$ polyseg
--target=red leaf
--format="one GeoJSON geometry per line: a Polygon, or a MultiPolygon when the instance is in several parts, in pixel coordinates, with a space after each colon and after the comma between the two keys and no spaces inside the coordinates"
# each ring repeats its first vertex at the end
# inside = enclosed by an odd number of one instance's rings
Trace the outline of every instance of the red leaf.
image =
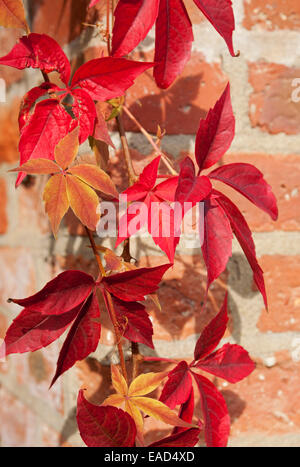
{"type": "Polygon", "coordinates": [[[223,304],[219,312],[209,323],[203,330],[196,344],[194,354],[194,359],[198,360],[203,358],[216,348],[225,333],[228,321],[227,310],[227,292],[223,304]]]}
{"type": "Polygon", "coordinates": [[[207,287],[225,270],[228,260],[232,253],[232,233],[229,221],[223,209],[212,196],[211,198],[205,201],[204,218],[204,239],[202,247],[203,256],[207,269],[207,287]]]}
{"type": "Polygon", "coordinates": [[[61,76],[62,81],[67,84],[69,80],[71,71],[69,62],[65,54],[57,42],[52,38],[44,34],[31,33],[27,36],[23,36],[13,48],[10,53],[0,59],[0,64],[10,66],[19,69],[23,69],[31,67],[40,69],[46,73],[57,71],[61,76]]]}
{"type": "Polygon", "coordinates": [[[115,310],[120,327],[123,331],[122,333],[124,337],[133,342],[136,342],[144,344],[153,349],[154,348],[152,339],[153,331],[153,326],[148,314],[143,305],[137,302],[124,302],[114,297],[113,300],[115,310]]]}
{"type": "Polygon", "coordinates": [[[248,352],[242,347],[238,345],[228,343],[196,364],[196,367],[200,369],[208,372],[218,377],[225,379],[231,383],[235,383],[247,377],[255,368],[255,364],[250,358],[248,352]]]}
{"type": "MultiPolygon", "coordinates": [[[[180,418],[188,423],[192,423],[193,416],[194,412],[194,393],[193,386],[191,386],[190,394],[189,395],[187,400],[181,405],[180,409],[179,414],[178,414],[180,418]]],[[[186,428],[182,427],[175,427],[172,432],[172,434],[175,434],[186,430],[186,428]]],[[[200,426],[200,420],[198,423],[200,428],[202,428],[202,426],[200,426]]]]}
{"type": "Polygon", "coordinates": [[[199,389],[201,398],[201,403],[205,424],[205,438],[208,447],[226,447],[230,430],[230,419],[224,398],[214,385],[206,378],[198,374],[194,373],[193,374],[199,389]]]}
{"type": "Polygon", "coordinates": [[[161,157],[162,156],[158,156],[152,160],[143,170],[139,177],[139,181],[138,184],[142,184],[145,187],[146,191],[150,191],[155,185],[157,179],[158,169],[161,157]]]}
{"type": "Polygon", "coordinates": [[[162,447],[194,447],[198,443],[199,439],[199,435],[201,430],[196,428],[191,428],[186,430],[179,432],[168,437],[164,438],[149,445],[148,447],[157,447],[155,448],[162,447]]]}
{"type": "Polygon", "coordinates": [[[78,121],[80,129],[79,141],[81,145],[89,136],[93,135],[96,116],[96,110],[95,105],[93,101],[88,93],[82,89],[72,89],[72,96],[74,100],[72,108],[74,114],[78,121]]]}
{"type": "Polygon", "coordinates": [[[232,163],[219,167],[210,173],[208,177],[219,180],[235,189],[243,195],[258,207],[265,211],[274,220],[276,220],[278,216],[278,211],[276,199],[269,184],[264,180],[263,175],[258,169],[251,164],[243,163],[232,163]]]}
{"type": "Polygon", "coordinates": [[[230,94],[230,87],[228,83],[222,95],[213,108],[209,110],[208,114],[204,120],[200,120],[199,128],[196,136],[195,153],[196,158],[200,171],[213,165],[222,157],[229,148],[234,137],[235,127],[235,120],[232,108],[230,94]]]}
{"type": "Polygon", "coordinates": [[[196,177],[195,172],[195,167],[193,162],[190,157],[186,157],[182,163],[181,162],[181,167],[175,196],[175,200],[181,203],[188,202],[196,203],[201,201],[209,195],[212,188],[211,184],[207,176],[196,177]]]}
{"type": "Polygon", "coordinates": [[[185,7],[182,0],[160,0],[159,11],[156,23],[155,55],[154,60],[157,64],[154,69],[154,77],[158,87],[165,89],[170,86],[183,69],[185,64],[190,58],[193,39],[192,25],[185,7]]]}
{"type": "Polygon", "coordinates": [[[100,318],[100,311],[97,297],[95,293],[92,293],[87,299],[81,308],[67,336],[59,355],[56,372],[51,384],[51,387],[59,376],[73,366],[76,361],[85,359],[90,353],[95,351],[99,342],[101,329],[100,318]]]}
{"type": "Polygon", "coordinates": [[[46,286],[34,295],[24,299],[9,299],[9,300],[33,311],[39,312],[43,315],[59,315],[67,312],[73,309],[85,300],[90,293],[94,285],[94,281],[91,276],[81,271],[74,270],[70,270],[61,273],[57,277],[46,284],[46,286]]]}
{"type": "Polygon", "coordinates": [[[38,99],[39,98],[46,95],[50,89],[58,89],[55,84],[49,83],[43,83],[42,85],[32,88],[23,98],[21,103],[19,115],[18,120],[20,132],[22,132],[24,125],[28,124],[33,114],[35,104],[38,99]]]}
{"type": "Polygon", "coordinates": [[[113,295],[120,299],[128,302],[144,300],[145,296],[154,293],[158,288],[160,282],[166,270],[170,268],[171,264],[162,265],[150,268],[141,268],[123,272],[109,276],[103,277],[101,284],[113,295]]]}
{"type": "Polygon", "coordinates": [[[80,434],[83,440],[88,447],[130,447],[134,446],[136,434],[136,429],[135,424],[131,416],[122,410],[111,406],[97,406],[92,404],[85,399],[83,393],[83,389],[78,393],[77,406],[77,421],[80,434]]]}
{"type": "Polygon", "coordinates": [[[232,56],[237,56],[234,52],[232,41],[232,35],[235,28],[235,23],[231,0],[194,0],[195,3],[206,17],[211,23],[217,31],[224,39],[232,56]]]}
{"type": "Polygon", "coordinates": [[[127,202],[132,201],[138,201],[143,202],[146,209],[142,216],[138,216],[140,209],[139,203],[132,203],[124,216],[120,219],[118,237],[116,244],[117,246],[128,237],[133,235],[147,223],[148,230],[154,241],[167,255],[170,261],[173,262],[176,247],[179,241],[180,236],[176,234],[178,229],[174,225],[175,220],[174,215],[174,210],[168,201],[174,201],[178,178],[176,176],[155,186],[157,178],[158,167],[160,162],[160,155],[149,163],[144,169],[137,182],[121,194],[127,196],[127,202]]]}
{"type": "Polygon", "coordinates": [[[189,369],[188,365],[185,361],[181,361],[168,375],[168,379],[165,384],[163,389],[159,400],[166,404],[169,408],[174,409],[178,405],[183,404],[187,401],[191,392],[192,384],[192,380],[189,369]]]}
{"type": "Polygon", "coordinates": [[[112,39],[112,54],[116,57],[121,57],[126,55],[132,51],[145,37],[155,22],[156,18],[158,14],[159,0],[153,0],[149,4],[149,0],[120,0],[118,3],[114,13],[115,17],[112,39]]]}
{"type": "MultiPolygon", "coordinates": [[[[52,99],[48,99],[36,104],[34,113],[29,122],[23,129],[19,143],[20,159],[20,166],[30,159],[42,158],[54,160],[54,150],[59,141],[68,133],[72,120],[72,118],[56,100],[52,99]]],[[[18,186],[26,175],[20,172],[17,179],[16,185],[18,186]]]]}
{"type": "Polygon", "coordinates": [[[75,318],[79,310],[78,307],[68,312],[55,316],[46,316],[26,308],[17,316],[7,331],[2,347],[0,350],[0,354],[8,355],[14,353],[18,353],[31,352],[47,346],[60,337],[68,326],[75,318]]]}
{"type": "Polygon", "coordinates": [[[256,257],[255,246],[252,238],[252,234],[246,221],[242,214],[236,206],[224,195],[214,190],[214,192],[218,194],[218,198],[215,199],[223,209],[227,216],[230,222],[232,230],[241,246],[253,271],[253,277],[256,284],[263,297],[266,309],[268,307],[263,272],[257,261],[256,257]]]}
{"type": "Polygon", "coordinates": [[[86,90],[92,99],[102,101],[121,96],[134,82],[137,77],[147,69],[153,66],[153,63],[145,62],[139,62],[121,58],[107,57],[102,57],[104,58],[94,59],[89,61],[83,65],[76,71],[72,80],[72,87],[79,86],[86,90]]]}

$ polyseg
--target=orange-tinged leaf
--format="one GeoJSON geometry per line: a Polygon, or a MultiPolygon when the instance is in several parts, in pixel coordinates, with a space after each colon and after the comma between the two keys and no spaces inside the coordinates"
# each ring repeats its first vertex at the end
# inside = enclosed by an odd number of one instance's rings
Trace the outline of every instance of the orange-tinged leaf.
{"type": "Polygon", "coordinates": [[[142,415],[140,411],[137,407],[132,401],[128,400],[126,400],[125,407],[126,412],[132,417],[135,423],[137,431],[137,437],[141,444],[144,445],[143,431],[144,427],[144,420],[142,415]]]}
{"type": "Polygon", "coordinates": [[[78,152],[79,146],[79,125],[74,130],[67,134],[57,145],[54,152],[56,161],[61,168],[65,169],[71,165],[75,158],[78,152]]]}
{"type": "Polygon", "coordinates": [[[81,222],[91,230],[95,230],[98,221],[100,216],[98,212],[99,200],[97,195],[93,189],[83,182],[76,177],[68,175],[66,176],[67,184],[67,190],[69,202],[74,214],[78,217],[81,222]]]}
{"type": "Polygon", "coordinates": [[[11,169],[10,172],[14,172],[19,171],[24,172],[27,174],[51,174],[59,172],[60,170],[59,166],[53,161],[46,159],[40,158],[36,158],[38,159],[32,159],[28,161],[22,165],[14,169],[11,169]]]}
{"type": "Polygon", "coordinates": [[[114,184],[110,177],[101,169],[97,166],[89,164],[80,164],[69,169],[70,174],[71,173],[95,189],[114,197],[118,197],[118,193],[114,184]]]}
{"type": "Polygon", "coordinates": [[[129,387],[128,394],[130,397],[141,396],[149,393],[156,389],[161,383],[164,378],[166,378],[169,372],[161,372],[157,373],[151,372],[149,373],[140,375],[133,380],[129,387]]]}
{"type": "Polygon", "coordinates": [[[29,32],[29,29],[25,17],[25,13],[23,4],[22,0],[0,0],[0,25],[6,27],[17,28],[21,28],[29,32]]]}
{"type": "Polygon", "coordinates": [[[62,219],[69,207],[69,202],[67,194],[66,180],[65,177],[60,174],[58,174],[51,177],[46,184],[43,196],[43,199],[45,203],[45,209],[47,214],[48,214],[54,236],[56,236],[62,219]]]}
{"type": "Polygon", "coordinates": [[[151,398],[145,397],[135,397],[132,400],[136,406],[146,414],[162,421],[167,424],[175,426],[188,427],[193,427],[195,426],[184,421],[176,415],[177,414],[160,401],[151,398]]]}
{"type": "Polygon", "coordinates": [[[123,404],[125,400],[123,395],[117,394],[113,394],[109,396],[108,396],[101,405],[106,406],[110,406],[119,407],[123,404]]]}
{"type": "Polygon", "coordinates": [[[113,386],[117,393],[122,394],[120,395],[126,396],[128,392],[128,387],[125,379],[119,370],[117,366],[113,365],[111,367],[111,372],[112,382],[113,386]]]}

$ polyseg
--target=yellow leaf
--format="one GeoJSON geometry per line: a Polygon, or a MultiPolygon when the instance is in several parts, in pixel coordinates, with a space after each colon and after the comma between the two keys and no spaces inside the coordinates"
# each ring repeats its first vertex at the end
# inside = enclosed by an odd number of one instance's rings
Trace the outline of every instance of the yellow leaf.
{"type": "Polygon", "coordinates": [[[144,443],[143,435],[144,421],[143,417],[140,411],[131,400],[126,400],[125,407],[126,412],[132,417],[135,423],[137,430],[137,436],[141,444],[143,445],[144,443]]]}
{"type": "Polygon", "coordinates": [[[65,169],[71,165],[75,158],[78,152],[79,146],[79,127],[77,126],[74,130],[66,135],[57,145],[55,149],[55,159],[58,165],[63,169],[65,169]]]}
{"type": "Polygon", "coordinates": [[[102,404],[103,405],[105,406],[110,405],[116,407],[117,407],[121,406],[124,402],[124,398],[122,395],[118,394],[112,394],[106,398],[102,404]]]}
{"type": "Polygon", "coordinates": [[[136,406],[146,414],[162,421],[167,424],[175,426],[188,427],[193,427],[195,426],[184,421],[176,415],[177,414],[160,401],[151,398],[145,397],[136,397],[132,400],[136,406]]]}
{"type": "Polygon", "coordinates": [[[70,206],[75,214],[83,224],[91,230],[95,230],[100,216],[98,212],[99,204],[99,200],[97,195],[93,189],[83,182],[77,178],[69,175],[66,176],[67,184],[67,190],[70,206]]]}
{"type": "Polygon", "coordinates": [[[133,380],[129,387],[128,394],[130,397],[141,396],[149,393],[156,389],[160,385],[162,381],[168,374],[168,372],[163,372],[157,373],[151,372],[149,373],[140,375],[133,380]]]}
{"type": "Polygon", "coordinates": [[[119,193],[118,193],[114,184],[110,177],[101,169],[97,166],[89,164],[80,164],[69,169],[70,174],[71,173],[95,189],[112,196],[118,198],[119,193]]]}
{"type": "Polygon", "coordinates": [[[45,209],[47,214],[48,214],[54,236],[56,236],[62,219],[69,207],[69,202],[67,194],[66,180],[64,176],[58,174],[51,177],[48,181],[46,185],[44,190],[43,199],[45,203],[45,209]]]}
{"type": "Polygon", "coordinates": [[[0,0],[0,25],[5,27],[18,28],[24,29],[28,33],[30,32],[25,17],[25,13],[23,4],[21,0],[0,0]]]}
{"type": "Polygon", "coordinates": [[[11,169],[10,172],[21,171],[19,172],[24,172],[28,174],[49,174],[58,173],[60,170],[59,166],[53,161],[51,160],[40,158],[36,158],[38,159],[32,159],[28,161],[22,165],[14,169],[11,169]]]}
{"type": "Polygon", "coordinates": [[[112,384],[116,392],[124,396],[126,396],[128,392],[128,387],[125,379],[119,370],[117,366],[113,365],[111,367],[112,384]]]}

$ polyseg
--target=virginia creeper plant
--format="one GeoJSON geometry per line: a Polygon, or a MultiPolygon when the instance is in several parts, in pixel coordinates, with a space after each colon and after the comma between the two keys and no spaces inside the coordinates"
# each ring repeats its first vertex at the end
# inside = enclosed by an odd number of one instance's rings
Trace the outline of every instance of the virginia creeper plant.
{"type": "MultiPolygon", "coordinates": [[[[172,371],[141,373],[139,363],[143,358],[139,349],[139,343],[154,349],[152,323],[143,302],[148,295],[158,305],[157,291],[166,271],[174,266],[176,247],[180,239],[183,217],[200,203],[204,206],[202,222],[203,237],[202,252],[207,271],[207,279],[204,306],[210,286],[225,269],[231,253],[233,234],[237,238],[253,271],[253,277],[267,307],[263,272],[257,261],[251,232],[245,219],[236,205],[220,191],[214,188],[214,180],[220,181],[234,188],[275,220],[277,216],[276,200],[262,173],[251,164],[231,163],[213,167],[230,147],[235,131],[235,120],[232,108],[229,82],[215,105],[199,123],[195,146],[195,164],[189,156],[185,158],[178,173],[153,139],[124,105],[124,94],[142,72],[151,69],[158,88],[167,89],[180,73],[189,59],[193,40],[192,25],[183,0],[119,0],[113,12],[108,1],[106,33],[107,55],[86,62],[71,76],[70,61],[54,39],[44,34],[31,33],[27,25],[22,0],[0,0],[0,25],[8,27],[22,28],[26,33],[0,63],[17,69],[36,68],[42,72],[43,83],[29,90],[22,100],[19,116],[20,138],[19,142],[20,164],[13,170],[17,172],[16,188],[29,173],[49,175],[42,197],[54,236],[58,235],[62,219],[70,208],[84,226],[98,266],[98,276],[94,277],[79,270],[65,270],[29,298],[8,298],[23,308],[8,329],[0,352],[2,357],[14,353],[32,352],[49,345],[69,329],[57,360],[57,369],[50,386],[78,361],[87,358],[98,346],[101,333],[101,316],[107,312],[113,326],[119,359],[119,365],[111,364],[111,378],[114,391],[99,406],[91,404],[80,389],[77,402],[77,419],[80,435],[87,446],[118,447],[144,446],[144,420],[148,415],[170,425],[170,435],[152,444],[157,447],[196,446],[202,433],[208,446],[219,447],[227,445],[230,428],[230,419],[224,398],[208,377],[207,373],[235,383],[248,376],[256,367],[245,349],[235,344],[219,345],[228,325],[227,293],[221,309],[203,330],[195,346],[193,361],[153,358],[166,361],[172,366],[172,371]],[[103,197],[117,207],[120,200],[120,195],[98,156],[97,165],[82,162],[77,156],[79,145],[89,139],[92,150],[100,140],[108,147],[113,145],[99,102],[109,102],[119,131],[128,174],[128,188],[121,193],[127,207],[119,219],[116,244],[125,247],[121,256],[97,243],[95,233],[100,217],[98,206],[103,197]],[[156,155],[138,177],[134,171],[122,119],[123,111],[134,121],[153,146],[156,155]],[[145,226],[162,252],[162,265],[154,267],[137,267],[130,255],[130,238],[145,226]],[[133,61],[129,55],[155,26],[155,52],[153,62],[133,61]],[[130,361],[124,362],[123,338],[131,342],[132,356],[130,361]],[[201,411],[195,410],[194,390],[200,393],[201,411]],[[49,75],[52,71],[59,74],[61,86],[52,83],[49,75]],[[169,209],[168,226],[160,210],[162,204],[169,209]],[[160,396],[156,399],[148,394],[159,388],[160,396]],[[170,174],[159,173],[163,164],[170,174]]],[[[234,19],[231,0],[194,0],[195,4],[225,41],[231,55],[236,56],[233,46],[234,19]]],[[[92,0],[88,8],[93,8],[99,1],[92,0]]]]}

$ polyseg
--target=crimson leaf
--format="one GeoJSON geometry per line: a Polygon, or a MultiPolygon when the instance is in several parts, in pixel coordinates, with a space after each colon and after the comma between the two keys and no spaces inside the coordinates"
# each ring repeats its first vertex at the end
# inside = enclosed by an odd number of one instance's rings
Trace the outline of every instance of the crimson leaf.
{"type": "Polygon", "coordinates": [[[83,440],[88,447],[130,447],[134,446],[136,434],[136,427],[132,417],[121,409],[110,406],[97,406],[92,404],[85,399],[83,393],[83,389],[78,393],[77,406],[77,421],[80,434],[83,440]]]}

